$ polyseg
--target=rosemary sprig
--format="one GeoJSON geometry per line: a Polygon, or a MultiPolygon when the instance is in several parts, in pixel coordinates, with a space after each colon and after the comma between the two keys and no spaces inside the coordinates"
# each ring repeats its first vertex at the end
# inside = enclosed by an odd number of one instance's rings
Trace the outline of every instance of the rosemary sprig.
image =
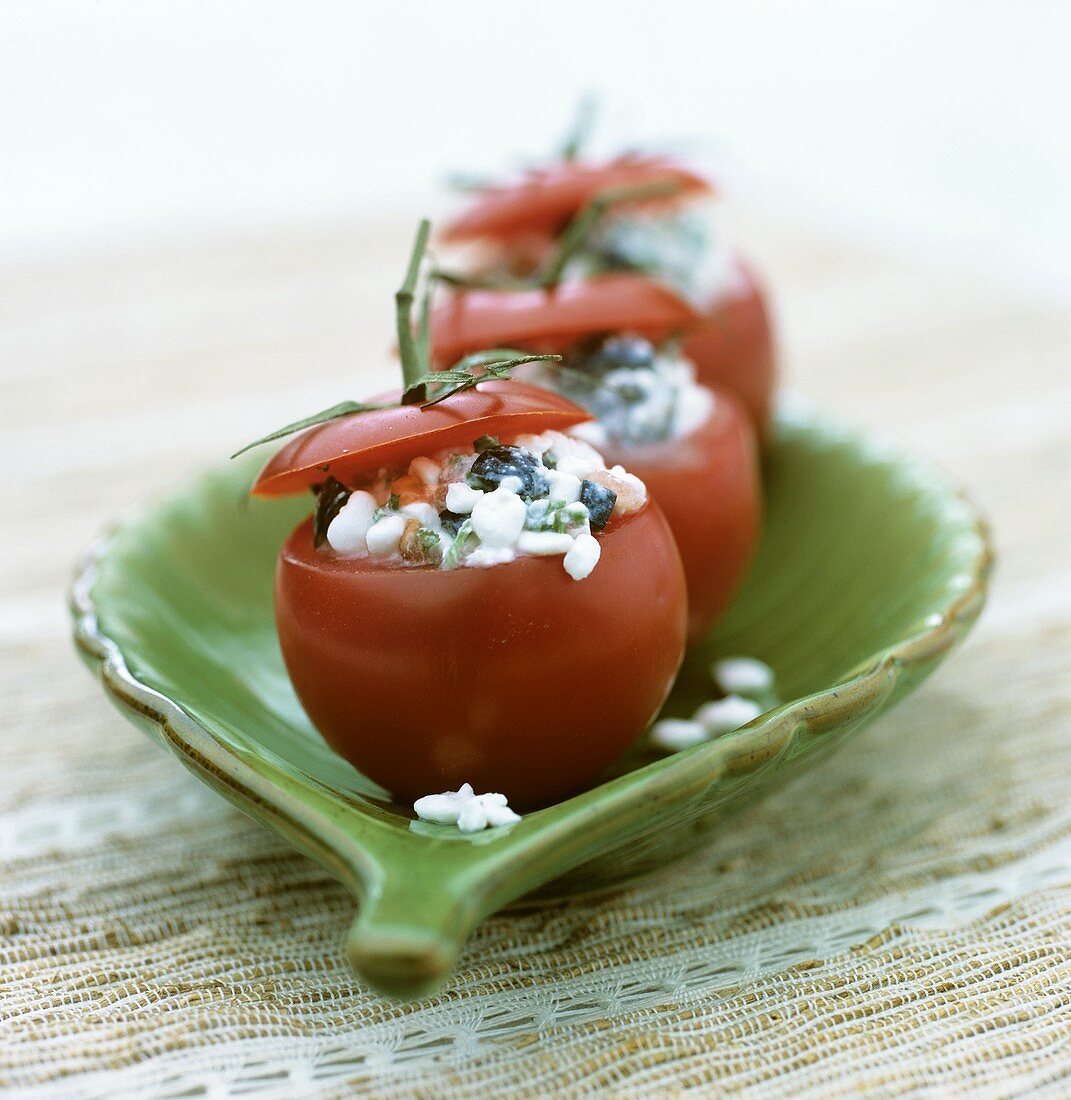
{"type": "Polygon", "coordinates": [[[566,162],[573,162],[577,159],[590,138],[596,116],[597,100],[593,92],[588,92],[580,99],[572,123],[560,150],[560,159],[566,162]]]}
{"type": "Polygon", "coordinates": [[[448,189],[461,193],[479,193],[490,189],[495,186],[495,180],[489,176],[478,176],[473,174],[456,172],[447,176],[445,183],[448,189]]]}
{"type": "Polygon", "coordinates": [[[432,273],[432,279],[436,282],[463,289],[523,290],[532,288],[532,280],[501,273],[468,274],[457,271],[436,267],[432,273]]]}
{"type": "MultiPolygon", "coordinates": [[[[431,228],[430,221],[425,218],[420,222],[403,284],[395,294],[397,337],[403,377],[403,404],[422,403],[427,392],[417,381],[425,372],[427,359],[421,357],[421,345],[428,342],[429,337],[422,330],[419,340],[414,335],[412,323],[412,311],[416,287],[431,228]]],[[[422,324],[426,326],[428,314],[427,299],[422,305],[422,324]]]]}
{"type": "Polygon", "coordinates": [[[389,404],[369,404],[352,401],[344,401],[276,430],[244,446],[230,456],[235,458],[262,444],[274,441],[312,426],[352,414],[391,407],[389,404]]]}
{"type": "Polygon", "coordinates": [[[408,405],[433,406],[488,379],[508,379],[515,367],[534,362],[560,362],[562,357],[555,355],[530,355],[515,349],[490,349],[465,356],[446,371],[430,371],[430,302],[433,279],[429,279],[421,300],[418,324],[414,334],[412,316],[418,279],[430,232],[430,222],[425,218],[419,226],[404,281],[395,296],[398,344],[403,376],[402,401],[374,404],[351,401],[344,401],[273,431],[236,451],[231,457],[235,458],[262,444],[274,441],[307,428],[353,414],[408,405]],[[429,401],[429,388],[436,391],[429,401]]]}
{"type": "Polygon", "coordinates": [[[465,356],[449,369],[429,373],[416,380],[413,384],[426,392],[421,402],[421,408],[428,408],[490,379],[504,380],[510,378],[515,368],[532,362],[562,362],[562,355],[530,355],[514,349],[490,349],[465,356]],[[444,386],[444,391],[427,400],[426,389],[430,386],[444,386]]]}
{"type": "Polygon", "coordinates": [[[625,187],[608,189],[593,196],[570,222],[564,231],[555,250],[536,274],[527,279],[497,272],[469,274],[436,267],[432,273],[432,280],[461,289],[482,289],[519,291],[535,289],[552,289],[558,285],[568,264],[587,244],[591,233],[608,210],[618,204],[671,196],[679,191],[681,186],[677,181],[667,180],[625,187]]]}

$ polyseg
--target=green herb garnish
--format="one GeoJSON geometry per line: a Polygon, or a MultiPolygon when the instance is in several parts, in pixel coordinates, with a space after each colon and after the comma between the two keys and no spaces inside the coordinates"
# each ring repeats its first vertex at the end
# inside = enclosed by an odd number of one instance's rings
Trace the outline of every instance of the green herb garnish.
{"type": "Polygon", "coordinates": [[[515,367],[531,362],[546,361],[561,362],[561,356],[531,355],[512,349],[490,349],[465,356],[446,371],[432,371],[430,363],[430,301],[432,284],[439,276],[433,272],[421,300],[417,327],[414,333],[412,317],[417,284],[430,233],[430,222],[425,218],[419,225],[403,283],[395,295],[397,336],[403,379],[403,395],[400,403],[371,404],[353,401],[344,401],[273,431],[242,447],[230,457],[235,458],[260,445],[280,439],[307,428],[349,415],[413,404],[426,408],[490,379],[508,379],[515,367]]]}
{"type": "Polygon", "coordinates": [[[456,394],[472,388],[481,382],[493,379],[505,380],[510,378],[513,370],[519,366],[535,362],[562,362],[562,355],[528,355],[514,349],[493,349],[467,355],[447,370],[431,372],[416,380],[415,385],[422,390],[421,407],[428,408],[456,394]],[[428,398],[426,387],[442,387],[442,391],[428,398]]]}
{"type": "Polygon", "coordinates": [[[457,567],[469,541],[473,536],[473,527],[471,519],[466,519],[459,527],[456,535],[443,556],[442,564],[444,568],[449,569],[457,567]]]}
{"type": "Polygon", "coordinates": [[[500,445],[499,438],[485,434],[480,436],[474,441],[473,446],[475,452],[480,453],[492,447],[496,447],[500,445]]]}
{"type": "Polygon", "coordinates": [[[680,183],[671,179],[638,185],[608,189],[593,196],[569,223],[562,235],[554,252],[548,259],[537,277],[538,285],[545,289],[557,286],[567,265],[587,244],[593,230],[609,209],[621,203],[671,196],[681,189],[680,183]]]}
{"type": "Polygon", "coordinates": [[[426,398],[426,388],[420,378],[427,372],[427,356],[421,357],[421,350],[429,342],[427,332],[429,317],[427,302],[430,295],[426,293],[421,312],[422,330],[414,337],[412,321],[412,314],[416,285],[426,249],[431,226],[429,219],[423,219],[419,225],[403,284],[395,294],[396,308],[396,329],[403,379],[402,404],[421,404],[426,398]]]}
{"type": "Polygon", "coordinates": [[[343,401],[324,410],[306,417],[274,431],[246,445],[230,456],[235,458],[264,443],[271,442],[309,427],[353,414],[391,407],[387,404],[368,404],[352,401],[343,401]]]}
{"type": "Polygon", "coordinates": [[[438,268],[434,272],[434,280],[462,289],[482,289],[511,290],[552,289],[560,283],[565,270],[570,261],[587,247],[592,233],[606,213],[616,205],[674,195],[681,190],[681,184],[673,179],[604,190],[594,195],[569,223],[563,232],[554,251],[539,270],[531,277],[523,278],[501,273],[469,274],[438,268]]]}
{"type": "Polygon", "coordinates": [[[589,92],[580,99],[573,121],[560,150],[560,159],[566,162],[576,161],[589,140],[596,116],[597,100],[593,93],[589,92]]]}
{"type": "Polygon", "coordinates": [[[387,516],[398,511],[400,506],[400,499],[398,494],[392,492],[387,501],[373,512],[372,519],[374,523],[387,516]]]}

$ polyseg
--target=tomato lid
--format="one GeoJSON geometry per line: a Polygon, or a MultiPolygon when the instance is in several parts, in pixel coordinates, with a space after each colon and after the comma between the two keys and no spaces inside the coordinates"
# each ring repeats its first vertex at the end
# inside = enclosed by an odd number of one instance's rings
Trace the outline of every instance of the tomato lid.
{"type": "Polygon", "coordinates": [[[670,287],[645,275],[629,272],[616,272],[568,282],[549,289],[460,289],[434,309],[431,317],[432,359],[440,367],[448,366],[464,355],[484,347],[508,346],[541,351],[561,351],[584,336],[621,331],[635,332],[657,342],[675,332],[692,328],[702,319],[700,313],[670,287]]]}
{"type": "Polygon", "coordinates": [[[706,179],[666,156],[624,156],[600,165],[571,161],[532,171],[515,183],[492,186],[482,191],[467,209],[445,227],[442,238],[447,241],[462,241],[483,238],[501,241],[519,233],[543,233],[555,236],[567,221],[598,194],[613,189],[645,185],[674,184],[679,188],[669,197],[643,200],[643,204],[671,205],[685,196],[709,192],[713,189],[706,179]]]}
{"type": "MultiPolygon", "coordinates": [[[[566,399],[550,391],[512,381],[489,380],[426,408],[418,404],[398,405],[345,416],[313,426],[290,440],[270,459],[257,478],[251,491],[253,496],[272,497],[301,492],[331,476],[344,483],[366,470],[407,463],[410,459],[461,444],[468,446],[481,435],[509,435],[563,428],[591,419],[588,413],[566,399]]],[[[375,404],[400,400],[400,390],[371,399],[375,404]]]]}

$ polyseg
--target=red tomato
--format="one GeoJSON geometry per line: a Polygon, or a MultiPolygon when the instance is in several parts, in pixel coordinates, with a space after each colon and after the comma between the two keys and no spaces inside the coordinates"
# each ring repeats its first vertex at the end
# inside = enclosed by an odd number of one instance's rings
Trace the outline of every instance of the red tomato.
{"type": "Polygon", "coordinates": [[[657,444],[601,449],[608,464],[619,463],[646,483],[651,497],[661,506],[675,538],[687,580],[689,611],[689,641],[695,641],[704,634],[727,607],[749,567],[758,538],[761,515],[761,490],[754,429],[738,401],[722,391],[705,423],[683,439],[657,444]]]}
{"type": "Polygon", "coordinates": [[[438,367],[447,367],[465,354],[487,347],[513,346],[536,352],[561,352],[569,349],[580,337],[626,330],[660,342],[672,333],[701,324],[703,315],[665,284],[636,273],[620,272],[564,283],[552,290],[517,290],[475,289],[454,293],[434,309],[431,322],[432,358],[438,367]]]}
{"type": "Polygon", "coordinates": [[[768,429],[772,399],[776,383],[776,363],[772,329],[763,292],[749,267],[739,262],[742,286],[740,292],[718,299],[713,303],[700,326],[691,330],[683,345],[683,353],[696,364],[698,381],[712,387],[728,390],[739,397],[762,437],[768,429]]]}
{"type": "Polygon", "coordinates": [[[407,799],[472,783],[478,791],[502,791],[519,807],[543,805],[587,785],[649,725],[668,693],[682,658],[686,626],[685,583],[679,557],[662,512],[650,503],[639,512],[610,523],[600,537],[602,557],[592,573],[579,583],[563,572],[561,558],[529,557],[489,568],[405,568],[313,550],[308,520],[297,527],[282,550],[276,578],[276,623],[287,670],[306,712],[333,748],[374,781],[407,799]]]}
{"type": "Polygon", "coordinates": [[[613,189],[666,182],[677,184],[680,189],[665,199],[647,200],[644,205],[671,205],[682,198],[711,191],[710,184],[700,176],[667,157],[630,155],[599,165],[576,162],[564,162],[531,172],[515,183],[490,187],[480,192],[468,209],[447,225],[443,233],[445,241],[485,240],[502,242],[518,234],[544,234],[556,236],[580,209],[599,193],[613,189]]]}
{"type": "MultiPolygon", "coordinates": [[[[518,382],[489,380],[425,409],[417,405],[396,406],[342,417],[309,428],[286,443],[265,465],[251,491],[254,496],[271,497],[301,492],[330,475],[348,485],[359,472],[407,462],[411,458],[461,444],[467,449],[479,435],[513,435],[567,427],[591,419],[590,415],[566,399],[546,390],[518,382]]],[[[401,394],[397,391],[370,399],[369,404],[397,402],[401,394]]]]}

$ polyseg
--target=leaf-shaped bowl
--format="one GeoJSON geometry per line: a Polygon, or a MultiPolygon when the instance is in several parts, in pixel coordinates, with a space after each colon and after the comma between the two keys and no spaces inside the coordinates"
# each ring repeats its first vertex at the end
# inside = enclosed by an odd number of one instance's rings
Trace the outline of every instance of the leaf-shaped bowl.
{"type": "Polygon", "coordinates": [[[672,757],[656,758],[636,749],[597,787],[527,816],[515,826],[472,835],[420,822],[327,747],[305,718],[284,671],[273,626],[272,583],[277,550],[308,501],[249,501],[245,494],[259,459],[222,466],[118,528],[89,554],[72,591],[78,646],[122,710],[219,792],[324,865],[360,899],[346,949],[357,973],[383,993],[409,997],[428,992],[449,975],[468,936],[483,916],[524,895],[552,896],[604,887],[661,866],[693,848],[726,818],[824,754],[918,684],[963,635],[983,606],[990,553],[982,520],[943,475],[802,409],[781,413],[767,458],[768,513],[761,549],[744,591],[712,636],[689,653],[665,713],[688,714],[711,693],[708,665],[716,655],[752,654],[773,666],[783,703],[729,736],[672,757]]]}

